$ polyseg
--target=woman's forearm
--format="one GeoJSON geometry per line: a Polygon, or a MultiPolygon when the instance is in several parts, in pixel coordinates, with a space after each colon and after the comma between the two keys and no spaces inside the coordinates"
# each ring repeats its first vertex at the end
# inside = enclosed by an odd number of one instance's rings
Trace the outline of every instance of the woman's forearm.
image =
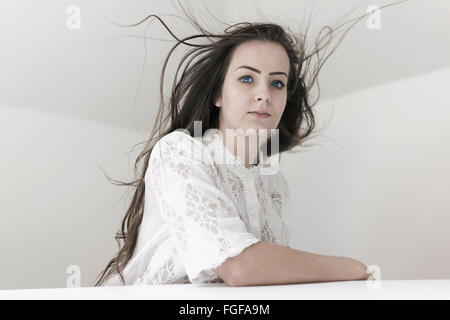
{"type": "Polygon", "coordinates": [[[268,285],[320,282],[362,280],[369,278],[365,266],[357,260],[345,257],[329,256],[321,255],[298,250],[266,242],[259,242],[250,246],[235,257],[237,269],[232,286],[268,285]]]}

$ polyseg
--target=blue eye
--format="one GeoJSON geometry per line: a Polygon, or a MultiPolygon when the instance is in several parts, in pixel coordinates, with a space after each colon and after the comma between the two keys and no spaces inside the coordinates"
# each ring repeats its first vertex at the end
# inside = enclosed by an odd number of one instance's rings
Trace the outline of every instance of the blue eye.
{"type": "MultiPolygon", "coordinates": [[[[242,80],[246,79],[250,79],[252,77],[247,75],[248,76],[244,76],[240,78],[239,77],[239,81],[244,84],[248,84],[252,82],[246,81],[242,82],[242,80]]],[[[272,83],[279,83],[279,85],[275,85],[276,88],[279,89],[283,89],[284,87],[284,86],[283,82],[279,81],[275,81],[272,83]]]]}
{"type": "Polygon", "coordinates": [[[281,81],[275,81],[273,82],[277,82],[281,85],[279,86],[275,86],[280,89],[281,89],[285,86],[284,85],[281,81]]]}
{"type": "MultiPolygon", "coordinates": [[[[244,76],[239,79],[240,80],[248,78],[252,78],[249,76],[244,76]]],[[[245,83],[250,83],[248,82],[242,82],[245,83]]]]}

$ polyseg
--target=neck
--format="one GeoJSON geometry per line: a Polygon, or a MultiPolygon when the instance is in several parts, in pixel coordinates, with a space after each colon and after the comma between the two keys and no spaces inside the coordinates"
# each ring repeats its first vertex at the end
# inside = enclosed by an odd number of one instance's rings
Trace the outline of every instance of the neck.
{"type": "Polygon", "coordinates": [[[221,129],[223,142],[230,152],[241,159],[247,169],[258,164],[260,160],[259,157],[259,151],[261,139],[257,134],[252,136],[244,134],[243,135],[235,134],[232,129],[227,137],[227,129],[224,133],[221,129]]]}

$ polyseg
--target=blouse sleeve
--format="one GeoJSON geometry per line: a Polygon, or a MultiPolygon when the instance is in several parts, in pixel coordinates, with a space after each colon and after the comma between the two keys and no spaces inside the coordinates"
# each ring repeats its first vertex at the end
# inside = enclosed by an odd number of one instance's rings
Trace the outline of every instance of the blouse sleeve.
{"type": "Polygon", "coordinates": [[[282,185],[281,189],[283,194],[283,205],[282,216],[285,228],[286,242],[286,246],[291,249],[292,235],[292,229],[291,229],[294,224],[294,222],[292,210],[292,206],[290,188],[284,175],[280,171],[280,175],[282,178],[282,185]]]}
{"type": "Polygon", "coordinates": [[[208,282],[217,276],[213,270],[222,264],[226,259],[237,255],[249,246],[259,241],[253,234],[249,232],[236,207],[228,196],[217,187],[214,177],[213,167],[205,146],[199,141],[187,134],[176,131],[162,138],[153,148],[145,178],[146,184],[150,184],[154,189],[161,215],[168,228],[172,241],[191,283],[199,283],[208,282]]]}

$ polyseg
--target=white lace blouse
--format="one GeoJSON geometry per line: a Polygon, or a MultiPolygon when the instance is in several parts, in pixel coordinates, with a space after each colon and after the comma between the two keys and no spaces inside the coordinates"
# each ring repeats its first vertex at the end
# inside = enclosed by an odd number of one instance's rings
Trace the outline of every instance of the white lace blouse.
{"type": "MultiPolygon", "coordinates": [[[[235,256],[251,245],[260,241],[289,246],[291,218],[291,207],[288,184],[280,171],[270,174],[261,174],[263,162],[249,168],[224,145],[220,131],[214,129],[203,137],[193,137],[181,131],[175,131],[165,136],[157,142],[152,151],[145,177],[145,195],[144,212],[135,249],[132,257],[123,271],[125,285],[224,282],[212,269],[221,265],[227,258],[235,256]]],[[[114,275],[102,286],[115,286],[122,285],[118,275],[114,275]]]]}

